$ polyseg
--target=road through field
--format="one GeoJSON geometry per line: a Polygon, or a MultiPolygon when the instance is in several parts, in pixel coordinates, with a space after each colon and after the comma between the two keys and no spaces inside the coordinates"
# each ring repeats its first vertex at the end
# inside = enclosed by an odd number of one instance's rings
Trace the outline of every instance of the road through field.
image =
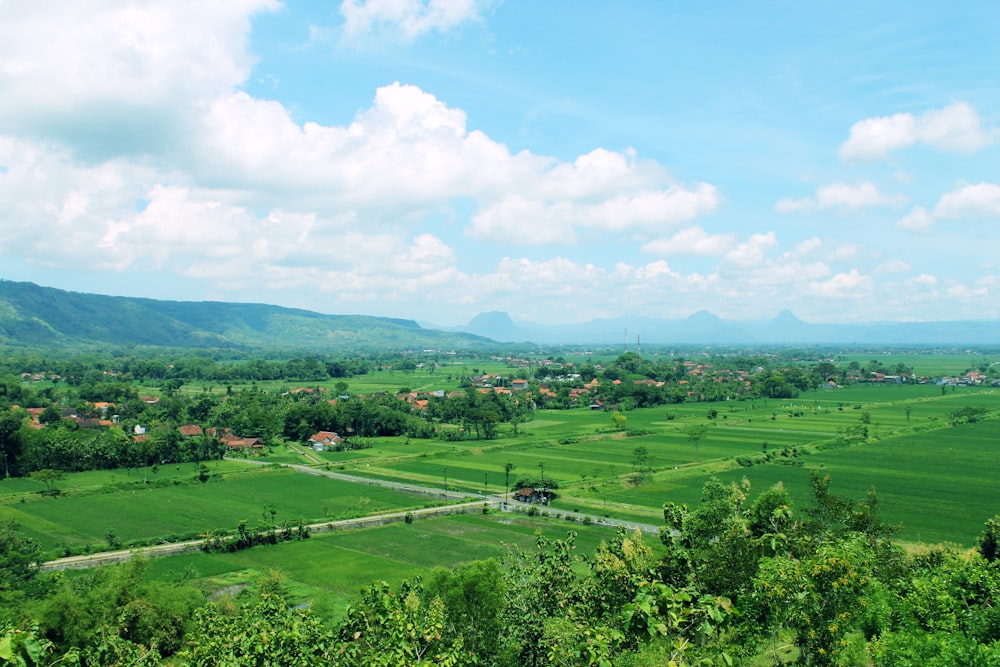
{"type": "MultiPolygon", "coordinates": [[[[407,520],[423,519],[458,514],[473,514],[482,512],[485,504],[492,511],[525,512],[532,506],[519,503],[505,503],[503,496],[477,494],[439,489],[404,483],[368,478],[297,464],[281,464],[286,468],[290,468],[301,474],[317,475],[354,483],[387,488],[414,494],[460,501],[446,506],[391,512],[356,518],[307,524],[310,534],[380,526],[407,520]]],[[[89,568],[127,561],[135,557],[151,558],[183,554],[199,551],[207,539],[198,539],[129,549],[103,552],[62,558],[43,563],[40,567],[42,571],[89,568]]],[[[567,513],[535,506],[537,514],[616,528],[621,527],[656,535],[660,529],[656,526],[581,513],[567,513]]],[[[266,462],[242,459],[231,460],[262,465],[274,465],[266,462]]]]}

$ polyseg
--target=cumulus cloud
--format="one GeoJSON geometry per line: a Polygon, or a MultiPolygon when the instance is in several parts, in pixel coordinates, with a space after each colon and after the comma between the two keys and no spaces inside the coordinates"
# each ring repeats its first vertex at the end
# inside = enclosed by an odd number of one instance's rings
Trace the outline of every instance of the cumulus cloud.
{"type": "Polygon", "coordinates": [[[900,113],[890,116],[868,118],[855,123],[850,129],[849,137],[840,147],[840,158],[849,161],[869,161],[887,158],[891,152],[920,143],[948,152],[973,153],[994,143],[1000,135],[997,130],[984,129],[976,111],[968,103],[958,102],[939,109],[929,110],[918,116],[908,113],[900,113]]]}
{"type": "Polygon", "coordinates": [[[54,138],[84,152],[123,150],[142,152],[162,149],[182,135],[181,129],[199,100],[242,84],[255,61],[247,49],[251,15],[279,7],[277,0],[234,0],[230,2],[205,3],[194,0],[97,0],[72,4],[41,0],[29,3],[4,4],[4,20],[0,22],[0,131],[54,138]]]}
{"type": "Polygon", "coordinates": [[[896,223],[898,227],[913,231],[920,231],[928,229],[939,219],[1000,219],[1000,185],[986,182],[962,186],[941,196],[932,210],[917,206],[896,223]]]}
{"type": "Polygon", "coordinates": [[[788,198],[780,199],[775,206],[775,210],[782,213],[828,209],[851,210],[884,207],[897,207],[906,203],[906,198],[901,195],[887,195],[880,192],[876,186],[869,182],[863,182],[855,185],[836,183],[818,188],[815,195],[796,200],[788,198]]]}
{"type": "Polygon", "coordinates": [[[872,283],[870,278],[862,274],[855,268],[848,272],[839,273],[824,281],[815,281],[810,284],[811,291],[821,297],[838,299],[843,298],[860,298],[866,295],[872,283]]]}
{"type": "Polygon", "coordinates": [[[933,215],[923,207],[919,206],[915,206],[912,210],[897,222],[897,226],[901,228],[913,231],[919,231],[927,229],[933,225],[934,219],[933,215]]]}
{"type": "Polygon", "coordinates": [[[486,205],[474,215],[467,231],[469,236],[478,240],[533,245],[573,242],[577,239],[577,231],[621,232],[631,229],[653,231],[692,219],[715,210],[718,204],[718,195],[714,186],[702,183],[692,189],[673,184],[660,189],[629,192],[595,202],[590,194],[581,189],[579,199],[552,200],[545,198],[544,193],[551,189],[546,173],[541,173],[528,193],[539,198],[529,198],[524,195],[511,195],[486,205]]]}
{"type": "Polygon", "coordinates": [[[760,233],[751,235],[748,240],[735,246],[724,255],[724,263],[742,267],[754,267],[764,264],[767,251],[777,245],[777,236],[772,230],[766,233],[760,233]]]}
{"type": "Polygon", "coordinates": [[[694,226],[682,230],[667,238],[653,240],[646,243],[642,246],[642,252],[664,256],[685,255],[699,255],[718,256],[723,254],[735,245],[735,234],[708,234],[702,227],[694,226]]]}
{"type": "Polygon", "coordinates": [[[944,194],[940,199],[934,209],[934,217],[939,218],[985,218],[1000,219],[1000,185],[992,183],[983,182],[978,184],[964,186],[954,191],[944,194]]]}
{"type": "Polygon", "coordinates": [[[879,265],[876,269],[876,273],[903,273],[907,272],[911,269],[911,265],[903,260],[894,259],[879,265]]]}
{"type": "Polygon", "coordinates": [[[386,31],[396,34],[409,41],[431,31],[446,32],[466,23],[480,21],[482,11],[492,4],[492,0],[344,0],[340,6],[340,12],[344,19],[344,35],[351,40],[364,35],[386,31]]]}

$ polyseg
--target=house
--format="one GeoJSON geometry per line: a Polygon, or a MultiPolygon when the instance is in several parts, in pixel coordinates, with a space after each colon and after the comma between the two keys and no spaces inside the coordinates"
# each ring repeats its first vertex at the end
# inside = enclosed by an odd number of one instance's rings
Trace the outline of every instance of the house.
{"type": "Polygon", "coordinates": [[[187,437],[194,437],[202,435],[203,431],[199,425],[193,424],[185,424],[179,426],[178,429],[182,436],[187,437]]]}
{"type": "Polygon", "coordinates": [[[259,438],[240,438],[233,435],[226,435],[220,440],[228,449],[235,450],[260,450],[264,448],[264,442],[259,438]]]}
{"type": "Polygon", "coordinates": [[[540,503],[546,505],[553,496],[552,492],[535,489],[531,487],[525,487],[516,491],[514,495],[515,500],[528,503],[540,503]]]}
{"type": "Polygon", "coordinates": [[[535,495],[535,490],[530,487],[525,487],[515,492],[514,496],[515,500],[523,502],[531,503],[535,495]]]}
{"type": "Polygon", "coordinates": [[[325,451],[329,449],[334,448],[344,439],[335,432],[321,431],[309,437],[310,446],[317,451],[325,451]]]}
{"type": "Polygon", "coordinates": [[[525,379],[515,379],[510,382],[511,390],[517,392],[522,391],[528,388],[528,381],[525,379]]]}

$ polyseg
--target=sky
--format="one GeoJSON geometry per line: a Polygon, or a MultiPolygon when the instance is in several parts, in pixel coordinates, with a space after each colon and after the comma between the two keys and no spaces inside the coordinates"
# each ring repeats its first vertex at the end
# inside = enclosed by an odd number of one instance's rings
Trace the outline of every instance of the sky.
{"type": "Polygon", "coordinates": [[[443,325],[461,325],[483,311],[506,311],[516,321],[556,324],[626,316],[681,318],[701,310],[736,320],[769,319],[786,309],[811,322],[927,321],[1000,318],[1000,5],[989,2],[615,2],[584,0],[147,0],[0,0],[0,277],[82,292],[176,300],[259,302],[332,313],[399,317],[443,325]]]}

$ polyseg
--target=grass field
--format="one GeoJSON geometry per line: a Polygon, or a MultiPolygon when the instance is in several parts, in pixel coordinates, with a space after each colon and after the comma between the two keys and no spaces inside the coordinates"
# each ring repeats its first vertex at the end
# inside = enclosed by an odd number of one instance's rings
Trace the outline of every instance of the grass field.
{"type": "MultiPolygon", "coordinates": [[[[725,482],[739,482],[746,476],[756,493],[782,481],[800,509],[808,504],[810,497],[809,477],[811,468],[831,476],[833,494],[860,500],[873,485],[877,490],[884,521],[901,526],[898,537],[901,541],[927,543],[954,542],[969,547],[982,530],[983,521],[1000,512],[1000,490],[995,483],[1000,473],[1000,427],[995,420],[923,433],[909,434],[866,444],[820,452],[801,457],[804,467],[770,464],[719,471],[715,476],[725,482]]],[[[654,508],[667,501],[697,505],[706,476],[692,471],[658,473],[654,480],[633,488],[620,487],[604,494],[609,502],[654,508]]]]}
{"type": "Polygon", "coordinates": [[[1000,446],[1000,428],[995,420],[973,427],[978,437],[963,436],[964,430],[947,428],[949,414],[966,407],[1000,408],[1000,391],[988,388],[961,387],[860,385],[840,390],[809,392],[796,399],[669,406],[627,412],[629,430],[646,434],[630,437],[611,431],[609,414],[584,410],[538,412],[519,437],[457,443],[383,443],[378,455],[343,457],[340,463],[357,474],[442,487],[447,476],[448,488],[495,493],[503,492],[505,463],[513,463],[512,484],[520,477],[540,477],[557,480],[562,488],[556,506],[644,521],[660,521],[662,503],[671,499],[696,504],[703,484],[712,474],[739,481],[746,474],[758,490],[783,479],[802,502],[808,497],[807,469],[775,464],[738,469],[734,457],[756,458],[767,450],[802,449],[805,453],[842,436],[846,429],[865,424],[871,437],[870,444],[841,451],[805,454],[798,460],[829,472],[843,495],[859,499],[873,484],[884,491],[883,507],[889,520],[904,525],[899,538],[909,541],[971,543],[986,518],[1000,511],[990,485],[996,471],[987,461],[972,462],[963,470],[962,456],[955,457],[957,479],[941,474],[942,460],[933,444],[946,439],[953,447],[972,456],[991,441],[1000,446]],[[652,472],[639,487],[631,483],[636,463],[634,450],[645,447],[652,472]],[[707,424],[706,434],[695,446],[685,431],[693,424],[707,424]],[[968,518],[962,521],[941,520],[957,511],[968,518]],[[897,479],[894,467],[908,470],[905,482],[897,479]],[[892,452],[885,460],[874,455],[879,450],[892,452]],[[710,408],[719,411],[714,421],[707,418],[710,408]],[[970,491],[954,491],[956,484],[970,491]]]}
{"type": "Polygon", "coordinates": [[[92,545],[107,547],[106,533],[111,529],[124,545],[133,541],[193,535],[219,530],[234,530],[241,519],[253,526],[266,517],[270,522],[273,507],[275,521],[322,520],[356,517],[381,511],[425,506],[430,500],[400,492],[297,473],[287,470],[258,469],[249,473],[228,475],[224,480],[198,484],[158,486],[114,492],[73,495],[0,505],[0,520],[14,519],[45,549],[76,548],[92,545]]]}
{"type": "MultiPolygon", "coordinates": [[[[64,479],[56,483],[56,487],[65,493],[69,494],[111,486],[133,483],[141,483],[144,478],[151,481],[172,480],[190,481],[198,475],[198,464],[185,463],[181,464],[160,466],[155,473],[149,468],[98,470],[67,474],[64,479]]],[[[24,494],[36,494],[46,489],[45,484],[29,477],[12,477],[0,479],[0,503],[8,502],[14,497],[24,494]]],[[[222,460],[206,462],[211,474],[230,474],[259,469],[259,466],[235,461],[222,460]]]]}
{"type": "Polygon", "coordinates": [[[500,514],[464,515],[416,521],[412,524],[399,523],[377,528],[318,535],[305,540],[229,554],[192,554],[148,561],[149,577],[164,580],[193,580],[209,591],[246,584],[254,575],[267,570],[283,572],[294,598],[303,601],[310,600],[324,618],[339,618],[348,601],[356,597],[361,588],[379,579],[396,586],[405,579],[427,574],[436,567],[453,568],[464,562],[500,556],[507,544],[526,549],[534,548],[536,534],[562,539],[571,530],[577,533],[576,543],[579,554],[590,554],[601,540],[613,535],[610,529],[557,520],[500,514]]]}

